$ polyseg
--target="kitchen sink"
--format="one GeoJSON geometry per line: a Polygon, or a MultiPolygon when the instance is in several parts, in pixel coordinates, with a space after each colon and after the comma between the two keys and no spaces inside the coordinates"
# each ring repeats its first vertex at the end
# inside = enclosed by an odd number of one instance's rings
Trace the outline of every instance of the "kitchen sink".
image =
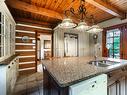
{"type": "Polygon", "coordinates": [[[106,67],[120,63],[118,62],[106,60],[98,60],[96,61],[90,61],[89,64],[100,67],[106,67]]]}

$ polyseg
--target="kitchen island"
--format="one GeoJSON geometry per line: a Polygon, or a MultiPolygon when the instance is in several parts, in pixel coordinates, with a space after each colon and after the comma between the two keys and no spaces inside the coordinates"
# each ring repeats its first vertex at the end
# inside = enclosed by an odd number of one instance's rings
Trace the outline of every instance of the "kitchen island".
{"type": "Polygon", "coordinates": [[[114,59],[110,58],[98,58],[98,60],[108,60],[112,62],[116,62],[109,66],[103,67],[101,67],[89,64],[89,62],[94,60],[94,58],[92,57],[69,57],[67,58],[53,58],[49,60],[44,60],[43,63],[43,68],[44,72],[43,76],[44,82],[44,95],[69,95],[69,87],[71,86],[79,83],[90,79],[97,76],[104,74],[108,74],[113,71],[119,69],[123,69],[126,65],[127,67],[127,60],[114,59]]]}

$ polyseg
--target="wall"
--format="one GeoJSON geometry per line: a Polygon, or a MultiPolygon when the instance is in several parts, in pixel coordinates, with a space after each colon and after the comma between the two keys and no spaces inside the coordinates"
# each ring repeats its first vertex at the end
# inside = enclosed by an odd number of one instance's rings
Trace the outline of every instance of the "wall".
{"type": "Polygon", "coordinates": [[[35,68],[36,64],[35,59],[35,53],[36,55],[35,50],[35,46],[36,44],[32,42],[36,40],[35,37],[35,32],[33,30],[29,29],[30,30],[26,29],[24,28],[26,27],[18,26],[16,28],[16,53],[19,54],[19,68],[20,74],[24,74],[24,73],[26,74],[32,72],[36,72],[36,66],[35,68]],[[27,36],[29,37],[29,41],[27,42],[23,42],[22,38],[23,36],[27,36]]]}
{"type": "Polygon", "coordinates": [[[51,40],[51,35],[40,35],[41,47],[41,59],[44,59],[44,51],[48,51],[46,50],[51,51],[51,49],[44,49],[44,40],[51,40]]]}
{"type": "Polygon", "coordinates": [[[78,55],[81,56],[89,56],[89,33],[78,31],[71,30],[67,29],[62,29],[58,28],[54,30],[54,43],[53,41],[54,45],[53,47],[54,53],[54,57],[63,57],[64,55],[64,33],[73,33],[71,34],[75,33],[73,34],[78,34],[78,44],[79,42],[78,47],[78,55]]]}
{"type": "Polygon", "coordinates": [[[93,34],[90,34],[90,37],[89,38],[90,40],[89,40],[89,45],[90,45],[90,56],[94,56],[97,55],[97,56],[102,56],[102,33],[98,33],[98,39],[97,39],[97,44],[95,46],[94,39],[93,39],[93,34]],[[98,46],[96,46],[98,44],[98,46]],[[96,51],[97,51],[97,52],[96,51]],[[95,54],[96,53],[96,54],[95,54]]]}
{"type": "MultiPolygon", "coordinates": [[[[116,25],[120,24],[125,23],[127,22],[127,19],[122,20],[119,18],[114,18],[100,23],[97,24],[102,28],[104,28],[116,25]]],[[[94,48],[93,50],[94,44],[92,38],[92,34],[90,34],[90,55],[93,56],[94,56],[94,48]]],[[[99,39],[98,37],[98,42],[100,45],[101,47],[102,45],[102,32],[98,34],[99,36],[98,35],[99,39]]],[[[99,56],[100,54],[102,57],[102,48],[101,48],[99,56]]]]}
{"type": "Polygon", "coordinates": [[[104,28],[107,27],[116,25],[120,24],[125,23],[127,22],[127,19],[122,20],[119,18],[114,18],[100,23],[98,23],[99,26],[104,28]]]}
{"type": "Polygon", "coordinates": [[[32,25],[24,24],[17,24],[16,29],[16,53],[19,54],[19,68],[20,74],[27,74],[36,72],[37,68],[37,58],[36,53],[37,55],[36,51],[37,49],[36,47],[37,33],[49,33],[51,29],[52,28],[44,28],[39,26],[38,28],[37,26],[30,24],[32,25]],[[28,36],[29,38],[28,42],[23,42],[22,37],[24,36],[28,36]]]}

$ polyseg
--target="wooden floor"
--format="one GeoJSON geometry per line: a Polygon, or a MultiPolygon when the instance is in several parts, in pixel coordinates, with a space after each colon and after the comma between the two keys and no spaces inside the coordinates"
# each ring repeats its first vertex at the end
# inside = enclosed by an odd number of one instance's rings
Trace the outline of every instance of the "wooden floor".
{"type": "Polygon", "coordinates": [[[42,72],[38,72],[30,75],[25,75],[21,76],[18,78],[15,86],[13,95],[43,95],[43,73],[42,72]]]}

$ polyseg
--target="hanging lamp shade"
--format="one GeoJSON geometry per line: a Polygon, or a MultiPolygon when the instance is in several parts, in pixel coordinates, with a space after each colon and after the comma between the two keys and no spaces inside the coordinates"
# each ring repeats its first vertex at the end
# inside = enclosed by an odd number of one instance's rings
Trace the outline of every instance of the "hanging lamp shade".
{"type": "Polygon", "coordinates": [[[57,26],[60,28],[73,28],[77,26],[74,22],[73,24],[73,21],[69,18],[65,18],[67,19],[63,19],[62,23],[61,23],[57,26]]]}
{"type": "Polygon", "coordinates": [[[97,25],[92,25],[94,26],[91,26],[87,32],[90,33],[98,33],[104,30],[97,25]]]}
{"type": "Polygon", "coordinates": [[[80,22],[76,28],[77,30],[86,31],[90,28],[89,27],[85,22],[80,22]]]}

